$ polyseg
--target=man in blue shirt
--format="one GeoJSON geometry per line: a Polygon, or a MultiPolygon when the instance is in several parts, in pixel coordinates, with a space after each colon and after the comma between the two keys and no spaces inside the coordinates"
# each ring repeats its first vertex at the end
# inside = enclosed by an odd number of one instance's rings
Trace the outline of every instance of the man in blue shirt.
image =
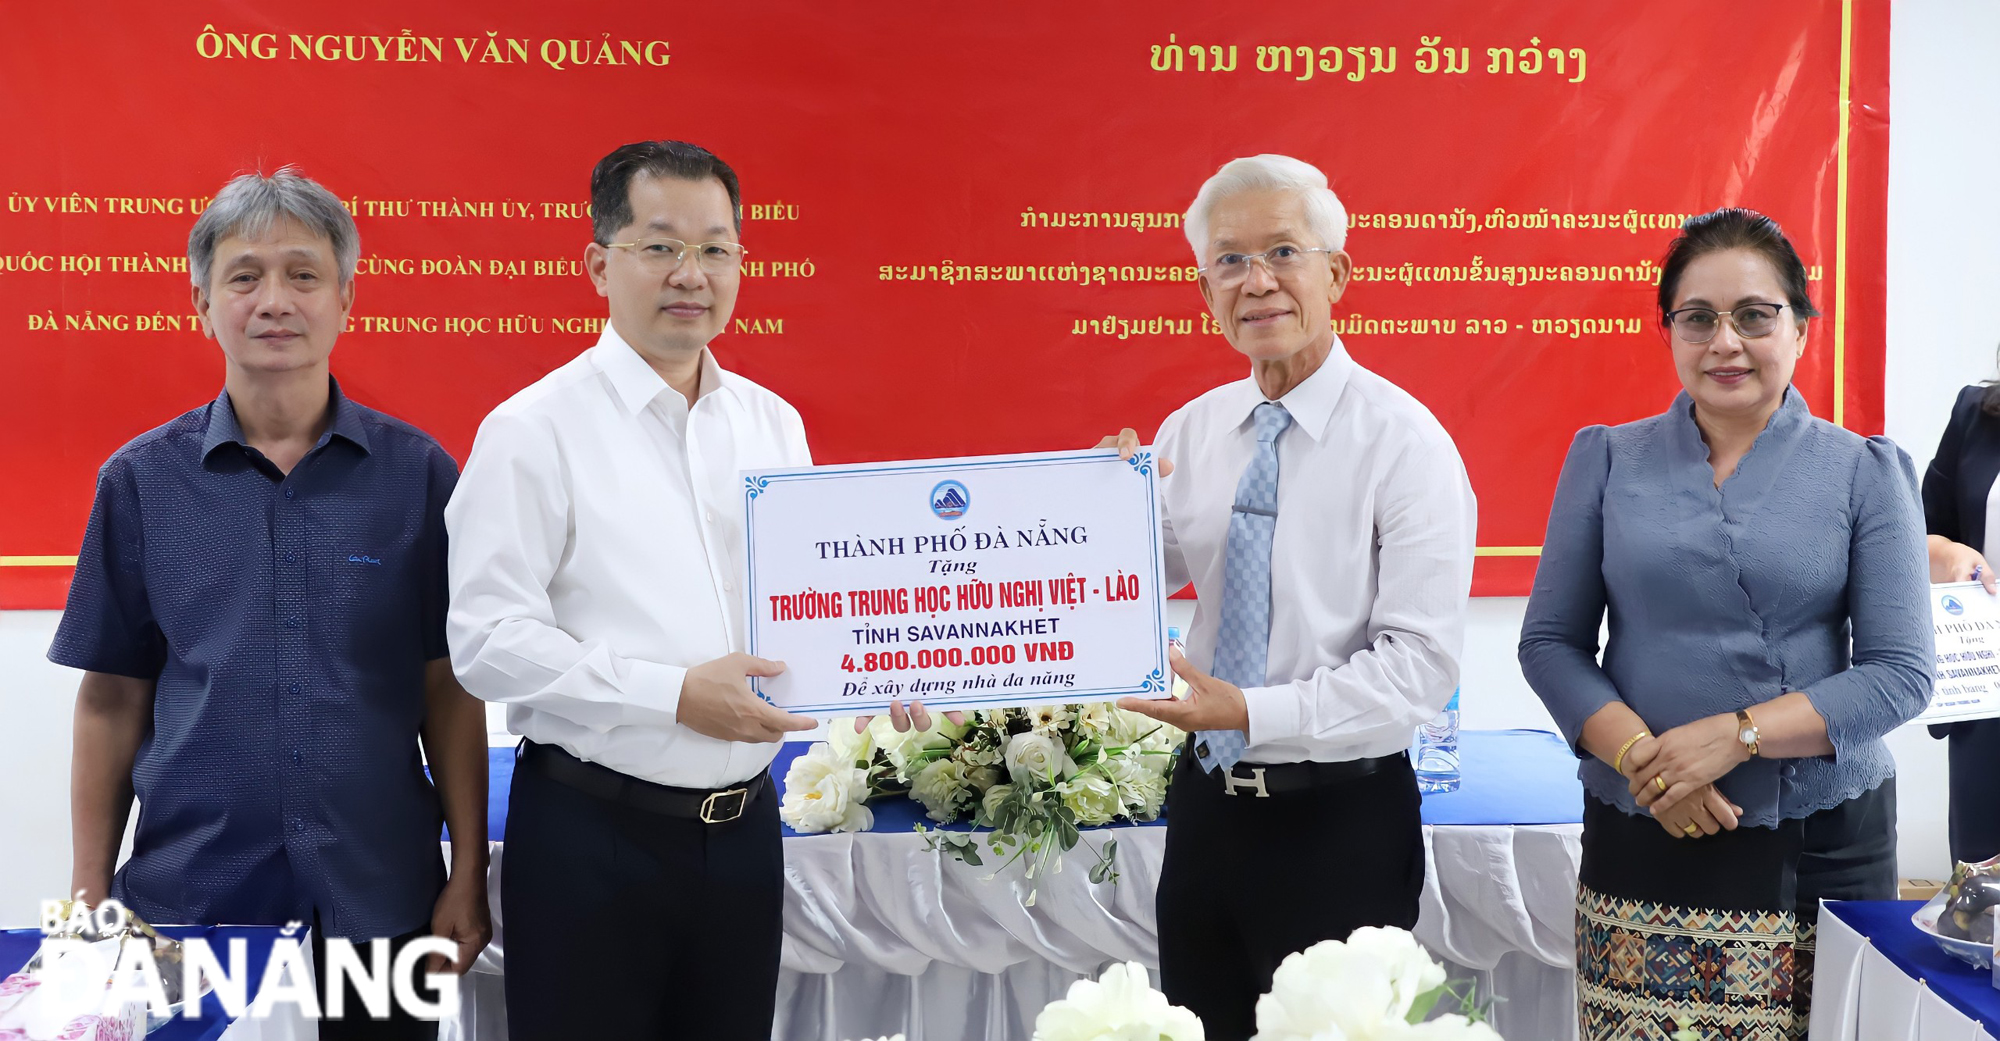
{"type": "MultiPolygon", "coordinates": [[[[112,895],[146,920],[163,923],[313,924],[315,937],[410,940],[432,934],[457,941],[462,972],[490,938],[485,881],[486,746],[483,707],[455,682],[445,650],[445,505],[458,476],[454,460],[424,432],[348,399],[329,373],[329,354],[354,302],[358,233],[336,195],[289,170],[233,179],[197,220],[188,246],[195,309],[225,358],[225,388],[214,401],[138,437],[104,463],[67,607],[48,657],[85,671],[76,707],[72,780],[73,888],[93,903],[112,895]],[[112,873],[134,795],[141,806],[131,857],[112,873]],[[448,882],[437,840],[442,819],[454,837],[448,882]],[[419,740],[438,782],[425,779],[419,740]]],[[[350,995],[347,1022],[323,1024],[322,1036],[433,1036],[436,1028],[397,1011],[387,1023],[370,1023],[350,995]]]]}

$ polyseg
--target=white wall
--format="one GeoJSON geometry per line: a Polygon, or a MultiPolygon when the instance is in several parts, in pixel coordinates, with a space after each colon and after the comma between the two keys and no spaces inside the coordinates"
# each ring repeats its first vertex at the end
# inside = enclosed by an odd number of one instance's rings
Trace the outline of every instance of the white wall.
{"type": "MultiPolygon", "coordinates": [[[[1887,430],[1923,467],[1933,451],[1958,387],[1993,375],[1995,347],[2000,345],[2000,314],[1989,305],[2000,282],[2000,160],[2000,41],[2000,6],[1985,0],[1903,0],[1895,6],[1892,45],[1887,430]]],[[[34,914],[36,900],[61,894],[68,877],[67,768],[75,674],[43,660],[58,617],[53,611],[0,614],[0,923],[24,923],[34,914]]],[[[1524,600],[1483,598],[1473,602],[1464,673],[1464,725],[1474,728],[1553,727],[1520,675],[1513,652],[1524,600]]],[[[1900,769],[1902,874],[1940,878],[1949,868],[1943,827],[1945,787],[1943,744],[1908,728],[1890,737],[1900,769]]]]}

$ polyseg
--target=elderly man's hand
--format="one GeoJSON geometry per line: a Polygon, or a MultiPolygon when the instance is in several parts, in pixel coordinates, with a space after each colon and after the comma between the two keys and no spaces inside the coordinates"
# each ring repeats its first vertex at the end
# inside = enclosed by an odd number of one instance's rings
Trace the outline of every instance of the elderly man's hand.
{"type": "Polygon", "coordinates": [[[1189,684],[1189,693],[1185,698],[1154,700],[1126,697],[1119,701],[1119,707],[1165,722],[1190,733],[1205,730],[1248,730],[1247,702],[1241,688],[1201,672],[1192,666],[1177,648],[1172,648],[1169,660],[1176,674],[1189,684]]]}
{"type": "MultiPolygon", "coordinates": [[[[1129,427],[1121,430],[1119,434],[1103,437],[1094,448],[1117,448],[1120,459],[1129,459],[1142,443],[1134,429],[1129,427]]],[[[1170,460],[1163,457],[1157,459],[1158,475],[1163,478],[1171,474],[1174,467],[1170,460]]]]}

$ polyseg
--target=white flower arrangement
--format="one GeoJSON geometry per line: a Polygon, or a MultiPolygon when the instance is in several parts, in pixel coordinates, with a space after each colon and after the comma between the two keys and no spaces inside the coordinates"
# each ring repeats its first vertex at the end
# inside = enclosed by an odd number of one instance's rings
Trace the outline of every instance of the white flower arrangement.
{"type": "Polygon", "coordinates": [[[1048,1004],[1035,1019],[1033,1041],[1205,1041],[1203,1025],[1191,1011],[1171,1004],[1165,996],[1151,987],[1146,969],[1137,962],[1109,966],[1098,980],[1079,980],[1071,985],[1065,998],[1048,1004]]]}
{"type": "Polygon", "coordinates": [[[1259,999],[1256,1009],[1258,1032],[1254,1041],[1501,1041],[1491,1026],[1457,1012],[1426,1020],[1443,997],[1456,997],[1464,1011],[1472,1011],[1470,998],[1447,985],[1445,972],[1406,930],[1366,927],[1355,931],[1347,941],[1328,940],[1286,957],[1274,974],[1271,992],[1259,999]]]}
{"type": "MultiPolygon", "coordinates": [[[[1034,881],[1081,841],[1080,827],[1156,819],[1164,803],[1174,755],[1184,735],[1172,727],[1106,703],[973,711],[960,726],[935,713],[931,729],[896,733],[886,717],[878,717],[857,734],[850,719],[829,722],[829,737],[795,759],[787,774],[780,816],[795,832],[862,831],[873,823],[866,801],[901,792],[922,803],[930,820],[943,825],[968,818],[987,832],[985,845],[1005,863],[1025,859],[1031,886],[1027,902],[1034,905],[1034,881]]],[[[976,834],[929,831],[933,848],[979,867],[983,862],[976,834]]],[[[1093,884],[1115,880],[1116,841],[1107,839],[1089,876],[1093,884]]]]}
{"type": "Polygon", "coordinates": [[[801,832],[855,832],[867,830],[873,823],[873,812],[865,805],[869,795],[867,772],[855,766],[827,743],[817,743],[793,761],[787,773],[784,794],[780,806],[780,817],[795,830],[801,832]]]}

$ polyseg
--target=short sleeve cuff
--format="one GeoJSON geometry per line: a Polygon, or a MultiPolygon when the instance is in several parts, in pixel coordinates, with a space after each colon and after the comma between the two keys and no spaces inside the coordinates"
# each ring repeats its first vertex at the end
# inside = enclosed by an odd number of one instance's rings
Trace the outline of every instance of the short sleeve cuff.
{"type": "Polygon", "coordinates": [[[1301,718],[1302,700],[1297,690],[1288,684],[1270,687],[1245,688],[1243,692],[1248,712],[1247,742],[1250,746],[1297,736],[1304,731],[1301,718]]]}

